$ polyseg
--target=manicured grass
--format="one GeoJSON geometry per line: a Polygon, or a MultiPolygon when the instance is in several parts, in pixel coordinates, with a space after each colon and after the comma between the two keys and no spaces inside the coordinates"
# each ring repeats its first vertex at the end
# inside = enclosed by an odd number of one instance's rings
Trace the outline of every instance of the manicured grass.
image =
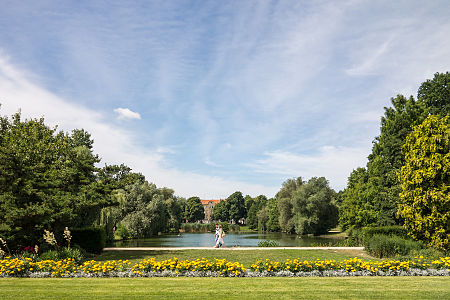
{"type": "Polygon", "coordinates": [[[289,258],[290,259],[299,258],[303,260],[330,259],[341,260],[357,257],[367,259],[374,259],[368,256],[364,251],[354,250],[292,250],[288,249],[266,250],[229,250],[214,249],[210,250],[184,250],[168,251],[164,250],[158,251],[106,251],[93,259],[98,261],[126,259],[135,262],[147,258],[153,257],[158,261],[176,257],[181,260],[194,260],[198,258],[205,258],[212,261],[214,258],[225,259],[232,262],[237,261],[248,267],[259,259],[269,259],[275,261],[284,261],[289,258]]]}
{"type": "Polygon", "coordinates": [[[338,278],[323,278],[314,277],[310,278],[101,278],[51,279],[33,279],[29,278],[21,279],[0,279],[0,299],[147,299],[151,298],[166,299],[328,299],[444,299],[450,295],[450,277],[360,277],[338,278]]]}

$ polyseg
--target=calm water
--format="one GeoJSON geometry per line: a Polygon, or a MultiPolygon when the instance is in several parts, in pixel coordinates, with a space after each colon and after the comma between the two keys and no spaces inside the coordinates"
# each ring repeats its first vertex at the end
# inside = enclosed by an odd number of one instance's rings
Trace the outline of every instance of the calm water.
{"type": "MultiPolygon", "coordinates": [[[[224,241],[227,247],[234,247],[238,246],[245,247],[256,247],[260,241],[267,240],[274,240],[279,242],[281,246],[311,246],[312,243],[331,244],[331,245],[335,243],[340,239],[319,237],[301,237],[292,234],[276,233],[227,233],[224,241]]],[[[136,239],[116,242],[108,246],[117,247],[203,247],[214,246],[215,242],[213,233],[181,233],[179,234],[174,234],[162,235],[155,237],[143,239],[136,239]]]]}

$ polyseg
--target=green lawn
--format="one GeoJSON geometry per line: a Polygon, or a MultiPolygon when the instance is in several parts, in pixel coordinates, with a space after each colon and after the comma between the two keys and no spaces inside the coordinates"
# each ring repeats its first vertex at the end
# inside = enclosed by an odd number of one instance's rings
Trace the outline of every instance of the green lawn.
{"type": "Polygon", "coordinates": [[[210,250],[187,250],[165,251],[145,251],[141,250],[137,251],[106,251],[92,259],[99,261],[126,259],[136,262],[145,258],[149,258],[154,257],[157,261],[176,257],[181,260],[194,260],[198,258],[205,258],[211,260],[215,258],[221,259],[225,258],[229,261],[237,261],[248,267],[260,258],[264,259],[268,258],[274,261],[284,261],[287,259],[299,258],[303,260],[329,259],[342,260],[349,258],[358,257],[366,259],[374,259],[368,256],[364,251],[356,250],[286,250],[282,249],[272,250],[229,250],[214,249],[210,250]]]}
{"type": "Polygon", "coordinates": [[[338,278],[323,278],[313,277],[311,278],[107,278],[47,279],[0,279],[0,299],[146,299],[150,298],[165,299],[329,299],[448,299],[450,295],[450,277],[360,277],[338,278]]]}

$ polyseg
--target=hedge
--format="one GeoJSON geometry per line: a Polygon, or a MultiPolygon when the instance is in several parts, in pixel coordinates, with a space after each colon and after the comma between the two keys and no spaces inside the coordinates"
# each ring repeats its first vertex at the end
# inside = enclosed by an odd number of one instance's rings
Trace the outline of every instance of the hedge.
{"type": "Polygon", "coordinates": [[[101,253],[106,243],[106,233],[104,228],[100,227],[86,227],[84,228],[75,228],[71,230],[72,238],[71,242],[79,246],[86,251],[90,253],[101,253]]]}

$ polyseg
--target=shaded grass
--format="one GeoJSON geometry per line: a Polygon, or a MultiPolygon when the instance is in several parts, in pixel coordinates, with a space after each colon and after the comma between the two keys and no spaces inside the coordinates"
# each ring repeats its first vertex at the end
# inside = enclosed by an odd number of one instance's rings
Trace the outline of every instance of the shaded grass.
{"type": "Polygon", "coordinates": [[[150,298],[167,299],[218,299],[279,299],[434,299],[445,298],[450,295],[450,277],[365,277],[327,278],[312,277],[308,278],[107,278],[43,279],[33,279],[29,278],[21,279],[0,279],[0,299],[126,299],[146,299],[150,298]]]}
{"type": "Polygon", "coordinates": [[[328,259],[341,260],[357,257],[366,259],[370,258],[364,251],[356,250],[298,250],[288,249],[266,250],[212,250],[183,250],[169,251],[165,250],[151,251],[140,250],[138,251],[106,251],[92,259],[99,261],[126,259],[135,262],[144,259],[153,257],[158,261],[176,257],[180,260],[194,260],[198,258],[205,258],[209,260],[220,259],[226,259],[233,262],[237,261],[243,264],[247,268],[259,259],[268,259],[282,262],[289,258],[290,259],[298,258],[304,260],[328,259]]]}

